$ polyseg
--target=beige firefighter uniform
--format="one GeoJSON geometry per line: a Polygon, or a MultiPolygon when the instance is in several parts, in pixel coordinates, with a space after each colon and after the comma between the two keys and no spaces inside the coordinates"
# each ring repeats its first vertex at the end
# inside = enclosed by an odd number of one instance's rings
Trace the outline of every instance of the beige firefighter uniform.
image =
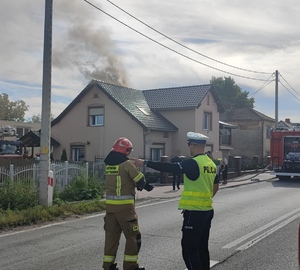
{"type": "Polygon", "coordinates": [[[123,268],[125,270],[129,270],[138,269],[138,254],[141,244],[141,236],[138,224],[138,218],[135,209],[135,190],[137,185],[145,186],[145,179],[143,174],[135,167],[131,161],[127,160],[117,165],[106,165],[106,215],[104,218],[105,242],[103,264],[103,269],[108,270],[115,262],[115,261],[122,231],[126,239],[126,244],[124,253],[123,268]]]}

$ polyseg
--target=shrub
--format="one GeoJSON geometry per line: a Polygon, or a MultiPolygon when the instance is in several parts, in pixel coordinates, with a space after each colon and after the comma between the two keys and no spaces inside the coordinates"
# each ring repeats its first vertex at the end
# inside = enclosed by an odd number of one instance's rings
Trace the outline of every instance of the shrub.
{"type": "Polygon", "coordinates": [[[67,157],[66,149],[65,148],[62,150],[61,161],[67,161],[68,160],[67,157]]]}
{"type": "Polygon", "coordinates": [[[77,176],[66,186],[64,190],[60,192],[56,191],[55,190],[54,202],[57,203],[61,203],[60,200],[68,202],[76,201],[89,200],[99,197],[102,197],[104,193],[104,184],[92,177],[87,178],[83,175],[78,175],[80,176],[77,176]]]}
{"type": "Polygon", "coordinates": [[[0,188],[0,208],[4,210],[10,209],[11,210],[20,210],[29,208],[38,205],[38,190],[36,186],[32,180],[25,180],[21,182],[14,182],[8,179],[4,181],[0,188]]]}

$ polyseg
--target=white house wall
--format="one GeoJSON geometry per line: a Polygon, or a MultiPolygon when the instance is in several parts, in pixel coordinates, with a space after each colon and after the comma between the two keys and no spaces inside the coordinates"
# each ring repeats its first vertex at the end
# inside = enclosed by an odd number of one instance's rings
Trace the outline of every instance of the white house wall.
{"type": "Polygon", "coordinates": [[[201,103],[201,105],[196,111],[195,131],[203,134],[209,137],[209,141],[208,139],[207,144],[212,146],[212,153],[214,158],[221,158],[222,154],[219,149],[219,114],[217,105],[211,93],[209,92],[204,98],[201,103]],[[212,130],[205,130],[203,129],[204,123],[204,115],[205,111],[212,114],[212,130]]]}
{"type": "Polygon", "coordinates": [[[142,127],[113,101],[105,94],[97,88],[92,88],[87,94],[83,96],[80,102],[79,102],[63,117],[61,121],[52,127],[52,134],[53,138],[60,142],[61,146],[54,149],[53,153],[54,159],[60,159],[63,148],[65,148],[69,160],[71,156],[71,144],[78,144],[85,145],[85,160],[89,161],[93,161],[96,156],[101,157],[105,157],[110,151],[116,139],[123,136],[128,138],[134,145],[134,151],[131,155],[137,157],[139,153],[143,153],[143,131],[142,127]],[[104,106],[104,126],[88,126],[88,106],[104,106]],[[94,94],[98,94],[98,98],[94,98],[94,94]]]}
{"type": "Polygon", "coordinates": [[[178,127],[178,132],[177,132],[172,135],[173,141],[172,149],[170,155],[173,156],[190,156],[189,149],[187,146],[187,135],[186,137],[187,132],[196,130],[195,129],[195,109],[191,109],[187,110],[172,110],[160,111],[161,114],[176,126],[178,127]]]}

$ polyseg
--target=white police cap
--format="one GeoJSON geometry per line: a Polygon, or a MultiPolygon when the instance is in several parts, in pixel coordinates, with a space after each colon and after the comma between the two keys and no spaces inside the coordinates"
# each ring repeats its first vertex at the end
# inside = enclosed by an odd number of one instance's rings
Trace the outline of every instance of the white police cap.
{"type": "Polygon", "coordinates": [[[190,132],[187,133],[188,142],[194,143],[197,144],[206,144],[206,141],[210,138],[200,133],[190,132]]]}

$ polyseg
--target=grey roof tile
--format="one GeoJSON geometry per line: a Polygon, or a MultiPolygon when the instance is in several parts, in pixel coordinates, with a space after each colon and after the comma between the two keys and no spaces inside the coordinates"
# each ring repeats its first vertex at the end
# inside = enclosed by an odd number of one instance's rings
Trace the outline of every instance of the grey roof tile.
{"type": "Polygon", "coordinates": [[[153,89],[147,90],[143,90],[143,93],[151,109],[159,110],[178,109],[192,108],[196,108],[200,106],[201,102],[207,93],[212,89],[212,85],[195,85],[193,86],[176,87],[168,88],[153,89]]]}
{"type": "Polygon", "coordinates": [[[137,121],[145,127],[149,129],[155,130],[170,131],[176,131],[179,129],[165,118],[159,114],[152,111],[149,107],[141,90],[137,90],[107,83],[100,81],[95,81],[99,87],[111,97],[118,104],[131,115],[135,117],[137,121]]]}
{"type": "Polygon", "coordinates": [[[274,119],[253,109],[251,108],[246,107],[244,108],[240,108],[220,114],[220,120],[227,122],[234,121],[241,121],[245,120],[252,121],[262,121],[260,120],[274,121],[274,119]]]}
{"type": "Polygon", "coordinates": [[[143,90],[137,90],[96,80],[92,80],[81,92],[57,118],[52,121],[51,125],[53,126],[61,120],[80,100],[87,93],[95,86],[105,93],[127,113],[133,117],[137,122],[145,128],[155,130],[168,131],[170,132],[179,130],[176,126],[158,112],[158,110],[198,108],[206,94],[210,91],[212,94],[221,113],[224,109],[212,85],[201,85],[178,87],[143,90]]]}

